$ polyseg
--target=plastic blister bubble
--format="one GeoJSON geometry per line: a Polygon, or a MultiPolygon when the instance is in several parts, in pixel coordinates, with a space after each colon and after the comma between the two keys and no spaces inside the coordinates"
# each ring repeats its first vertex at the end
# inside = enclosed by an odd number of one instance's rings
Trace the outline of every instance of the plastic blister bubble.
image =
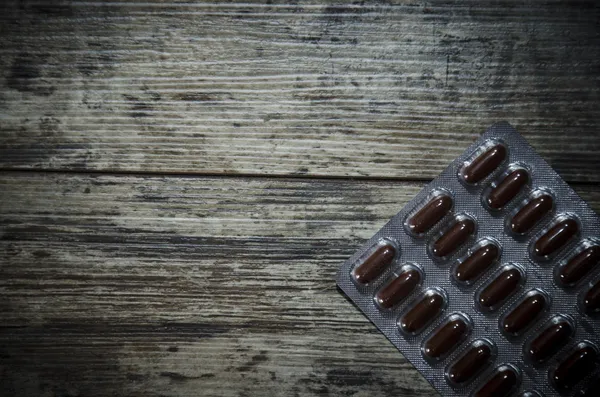
{"type": "Polygon", "coordinates": [[[378,232],[342,265],[336,281],[343,291],[443,396],[474,396],[490,382],[498,381],[510,396],[576,396],[600,375],[598,336],[600,332],[600,264],[586,264],[584,276],[562,282],[560,276],[571,259],[598,243],[600,236],[600,218],[529,145],[509,124],[500,123],[493,126],[419,193],[378,232]],[[593,368],[584,373],[578,372],[573,382],[563,386],[552,377],[570,375],[565,363],[580,348],[593,368]],[[565,333],[558,346],[533,356],[529,352],[538,335],[551,328],[565,333]],[[489,289],[503,276],[508,280],[504,286],[508,292],[492,294],[489,289]],[[514,310],[527,301],[534,309],[509,318],[514,310]],[[496,191],[511,177],[518,179],[505,191],[496,191]],[[489,256],[480,253],[481,258],[470,258],[487,246],[489,256]],[[467,266],[473,271],[466,277],[460,277],[467,266]],[[467,366],[471,359],[478,359],[476,368],[467,366]],[[421,213],[431,202],[432,214],[421,213]],[[569,324],[568,333],[558,325],[569,324]],[[525,172],[527,177],[515,175],[515,171],[525,172]],[[469,377],[463,374],[467,369],[473,372],[469,377]],[[441,329],[448,333],[436,337],[441,329]],[[452,341],[451,348],[441,342],[452,341]],[[414,312],[423,307],[423,315],[414,312]]]}

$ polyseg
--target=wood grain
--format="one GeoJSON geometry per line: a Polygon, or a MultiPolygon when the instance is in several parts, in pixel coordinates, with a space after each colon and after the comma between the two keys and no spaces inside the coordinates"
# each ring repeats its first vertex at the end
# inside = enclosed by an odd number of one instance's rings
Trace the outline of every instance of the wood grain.
{"type": "Polygon", "coordinates": [[[373,1],[334,4],[265,2],[176,4],[161,1],[53,2],[5,1],[0,24],[0,167],[4,169],[33,169],[169,172],[204,174],[342,176],[429,180],[436,175],[489,125],[502,119],[512,123],[568,181],[600,181],[598,121],[600,37],[596,28],[600,10],[595,2],[521,1],[486,2],[471,0],[455,2],[373,1]]]}
{"type": "Polygon", "coordinates": [[[597,31],[600,9],[594,1],[445,1],[285,2],[268,0],[236,2],[102,1],[10,1],[0,4],[0,396],[295,396],[314,395],[435,397],[435,391],[385,338],[335,289],[334,277],[339,265],[422,188],[422,181],[433,178],[489,125],[500,120],[510,121],[569,182],[596,210],[600,210],[598,120],[600,36],[597,31]]]}
{"type": "MultiPolygon", "coordinates": [[[[256,178],[214,178],[127,176],[13,172],[0,175],[0,353],[3,395],[37,395],[54,393],[68,396],[120,394],[135,395],[203,395],[218,396],[273,395],[381,395],[432,396],[436,393],[391,344],[336,290],[334,280],[339,264],[422,188],[420,183],[256,178]]],[[[578,186],[577,190],[598,211],[600,207],[600,187],[578,186]]]]}

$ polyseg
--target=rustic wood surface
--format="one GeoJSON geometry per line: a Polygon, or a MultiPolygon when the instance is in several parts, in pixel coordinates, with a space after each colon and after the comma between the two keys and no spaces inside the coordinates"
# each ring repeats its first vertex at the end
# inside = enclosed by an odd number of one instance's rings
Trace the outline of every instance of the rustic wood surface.
{"type": "Polygon", "coordinates": [[[187,172],[215,174],[357,176],[401,178],[433,178],[485,128],[498,120],[510,121],[567,179],[598,182],[600,144],[597,135],[600,40],[597,29],[599,12],[595,2],[490,2],[475,0],[421,3],[409,1],[356,4],[265,4],[261,2],[188,4],[140,0],[123,2],[75,2],[52,6],[37,2],[5,2],[0,30],[2,37],[1,75],[4,81],[1,98],[3,113],[0,165],[6,168],[187,172]]]}
{"type": "Polygon", "coordinates": [[[434,389],[336,289],[333,276],[341,263],[495,120],[509,120],[596,210],[600,210],[599,108],[600,10],[595,2],[471,1],[292,2],[190,3],[135,1],[6,1],[0,8],[0,396],[248,396],[253,395],[436,396],[434,389]]]}
{"type": "MultiPolygon", "coordinates": [[[[160,395],[197,395],[200,388],[206,395],[287,395],[301,394],[430,396],[436,394],[385,338],[336,290],[333,280],[340,263],[423,187],[421,183],[255,178],[231,178],[132,176],[38,173],[10,173],[0,177],[1,271],[0,281],[2,322],[0,341],[5,393],[37,395],[41,391],[73,396],[104,395],[119,391],[129,394],[160,395]]],[[[577,191],[599,211],[600,187],[580,186],[577,191]]]]}

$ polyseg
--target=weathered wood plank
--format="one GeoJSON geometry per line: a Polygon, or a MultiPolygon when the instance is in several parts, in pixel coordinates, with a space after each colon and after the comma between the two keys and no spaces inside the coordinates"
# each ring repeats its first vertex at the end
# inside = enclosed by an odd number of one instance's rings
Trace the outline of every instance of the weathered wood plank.
{"type": "MultiPolygon", "coordinates": [[[[80,175],[53,173],[10,173],[0,174],[0,357],[1,389],[3,395],[37,395],[52,393],[71,396],[120,394],[141,395],[224,395],[385,395],[432,396],[436,393],[368,321],[335,290],[334,278],[338,265],[421,188],[421,184],[358,181],[124,176],[80,175]]],[[[600,188],[578,185],[576,189],[596,210],[600,210],[600,188]]]]}
{"type": "Polygon", "coordinates": [[[3,361],[8,385],[21,394],[36,395],[43,387],[70,391],[71,395],[104,395],[118,389],[146,395],[197,395],[199,389],[206,395],[307,395],[320,393],[366,395],[397,394],[424,396],[436,394],[382,336],[336,291],[333,279],[339,264],[366,236],[420,188],[417,184],[387,185],[374,183],[331,181],[311,181],[120,177],[11,173],[1,178],[0,237],[2,272],[0,308],[3,324],[0,334],[3,361]],[[370,197],[379,202],[367,207],[370,197]]]}
{"type": "Polygon", "coordinates": [[[600,175],[598,121],[600,37],[597,32],[599,9],[594,2],[521,1],[485,2],[472,0],[456,2],[366,2],[361,6],[349,4],[323,5],[311,1],[302,5],[266,2],[176,4],[154,1],[102,2],[65,2],[55,6],[37,2],[4,2],[0,26],[0,168],[21,168],[289,175],[364,176],[417,179],[433,177],[491,123],[504,119],[514,124],[564,177],[572,181],[599,181],[600,175]]]}

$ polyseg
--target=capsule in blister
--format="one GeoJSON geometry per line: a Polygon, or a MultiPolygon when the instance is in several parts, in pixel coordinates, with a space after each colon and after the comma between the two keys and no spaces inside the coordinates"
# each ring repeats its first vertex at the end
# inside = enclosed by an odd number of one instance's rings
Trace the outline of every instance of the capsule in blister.
{"type": "Polygon", "coordinates": [[[439,361],[443,359],[459,345],[468,335],[471,329],[471,320],[463,314],[456,313],[451,315],[427,337],[422,347],[422,353],[426,359],[434,361],[439,361]]]}
{"type": "Polygon", "coordinates": [[[506,301],[518,291],[525,281],[525,274],[521,267],[514,264],[509,264],[502,267],[502,269],[494,275],[491,280],[482,287],[475,296],[476,302],[480,310],[489,312],[494,311],[501,307],[506,301]]]}
{"type": "Polygon", "coordinates": [[[537,365],[544,363],[565,346],[570,340],[574,332],[574,326],[572,320],[562,315],[557,315],[547,322],[524,346],[524,353],[528,360],[537,365]]]}
{"type": "Polygon", "coordinates": [[[459,283],[469,285],[473,283],[487,270],[497,263],[501,254],[501,250],[499,244],[494,240],[486,238],[479,241],[474,247],[469,250],[469,254],[463,259],[459,260],[453,271],[453,278],[459,283]]]}
{"type": "Polygon", "coordinates": [[[531,231],[546,216],[554,210],[554,197],[548,192],[540,190],[536,190],[529,196],[525,202],[514,211],[512,211],[511,216],[507,217],[508,221],[508,229],[512,234],[523,235],[531,231]]]}
{"type": "Polygon", "coordinates": [[[416,265],[410,264],[406,264],[400,268],[400,269],[389,282],[388,282],[375,294],[375,301],[380,308],[385,309],[390,309],[403,301],[421,284],[423,277],[422,272],[416,265]]]}
{"type": "Polygon", "coordinates": [[[476,225],[474,220],[470,217],[466,215],[458,215],[455,219],[434,241],[430,247],[430,251],[433,257],[437,259],[443,259],[449,257],[463,246],[476,231],[476,225]]]}
{"type": "Polygon", "coordinates": [[[475,379],[477,375],[487,368],[492,362],[496,354],[495,346],[489,341],[480,339],[473,342],[459,358],[449,365],[446,371],[446,377],[449,383],[455,387],[462,387],[475,379]]]}
{"type": "Polygon", "coordinates": [[[521,378],[520,373],[516,368],[511,365],[500,365],[494,372],[473,395],[475,397],[507,397],[514,393],[519,386],[521,378]]]}
{"type": "Polygon", "coordinates": [[[564,287],[572,287],[581,281],[600,264],[600,245],[590,241],[584,241],[576,251],[576,253],[572,255],[558,266],[555,271],[555,278],[558,284],[564,287]]]}
{"type": "Polygon", "coordinates": [[[378,278],[393,262],[397,254],[397,249],[390,241],[383,241],[374,248],[369,256],[356,266],[352,271],[351,275],[355,282],[359,284],[366,285],[378,278]]]}
{"type": "Polygon", "coordinates": [[[516,165],[514,165],[509,167],[507,171],[501,176],[499,180],[493,183],[484,193],[484,201],[488,208],[495,210],[501,210],[521,193],[528,184],[530,179],[528,171],[523,167],[516,165]]]}
{"type": "Polygon", "coordinates": [[[571,390],[580,382],[593,372],[597,365],[598,357],[598,351],[595,346],[588,342],[581,342],[570,352],[564,357],[554,369],[550,370],[550,378],[553,385],[558,391],[565,392],[571,390]]]}
{"type": "Polygon", "coordinates": [[[534,241],[531,247],[531,253],[534,259],[539,260],[548,260],[553,258],[573,240],[580,234],[580,228],[578,220],[574,216],[562,215],[555,219],[551,226],[542,232],[534,241]]]}
{"type": "Polygon", "coordinates": [[[459,176],[461,180],[468,184],[474,185],[485,179],[497,170],[500,166],[506,160],[508,153],[507,147],[503,143],[496,141],[488,141],[477,149],[464,164],[459,173],[459,176]]]}
{"type": "Polygon", "coordinates": [[[512,307],[500,321],[500,328],[507,336],[517,336],[521,334],[534,323],[539,317],[549,306],[549,299],[545,293],[537,289],[529,291],[513,308],[512,307]]]}
{"type": "Polygon", "coordinates": [[[433,288],[426,291],[414,301],[412,305],[402,314],[398,320],[398,326],[401,331],[408,335],[416,335],[420,333],[443,312],[446,306],[446,298],[445,293],[441,289],[433,288]]]}
{"type": "Polygon", "coordinates": [[[434,191],[420,208],[413,214],[408,217],[404,225],[406,229],[411,235],[420,236],[427,233],[447,215],[449,214],[453,207],[453,199],[449,193],[445,191],[434,191]]]}
{"type": "Polygon", "coordinates": [[[595,315],[600,313],[600,279],[594,283],[591,283],[589,287],[585,290],[580,301],[580,305],[584,313],[588,315],[595,315]]]}

